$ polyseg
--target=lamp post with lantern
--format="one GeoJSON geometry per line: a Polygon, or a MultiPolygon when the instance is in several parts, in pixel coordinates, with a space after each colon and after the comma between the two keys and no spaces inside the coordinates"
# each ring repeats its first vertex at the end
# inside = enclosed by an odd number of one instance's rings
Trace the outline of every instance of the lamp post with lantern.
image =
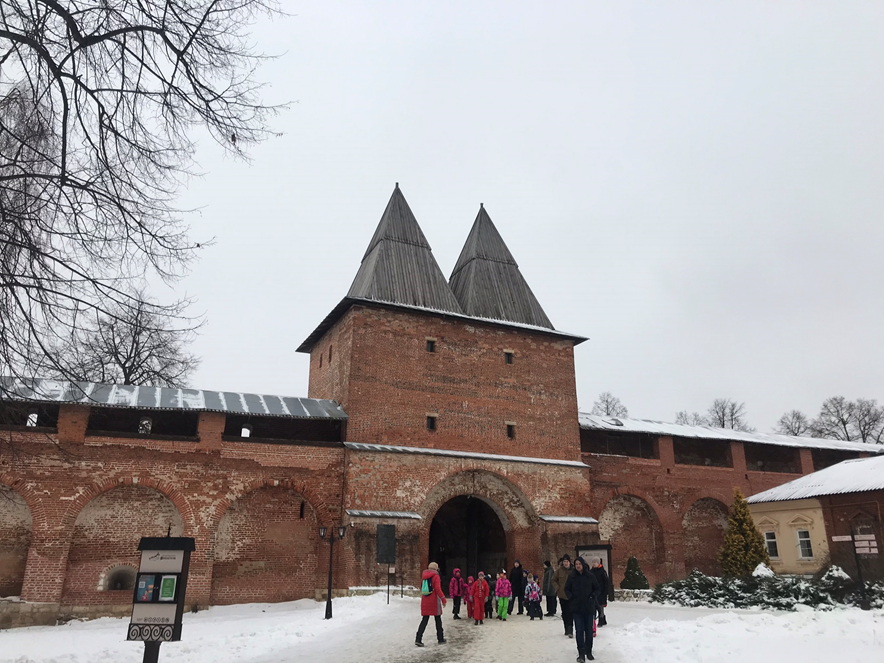
{"type": "Polygon", "coordinates": [[[320,539],[325,540],[328,535],[329,545],[330,543],[328,578],[327,597],[325,619],[332,619],[332,593],[333,571],[333,549],[335,540],[342,540],[346,532],[346,527],[342,526],[335,528],[327,528],[320,525],[319,530],[320,539]]]}

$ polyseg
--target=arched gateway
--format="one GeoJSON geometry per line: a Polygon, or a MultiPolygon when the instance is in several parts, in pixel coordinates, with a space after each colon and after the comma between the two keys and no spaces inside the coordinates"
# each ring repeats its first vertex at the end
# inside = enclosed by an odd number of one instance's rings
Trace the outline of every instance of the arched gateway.
{"type": "Polygon", "coordinates": [[[506,566],[508,545],[507,529],[511,529],[503,524],[506,517],[497,506],[480,497],[461,495],[446,502],[436,513],[431,522],[429,534],[429,559],[438,563],[443,578],[450,578],[455,568],[461,568],[464,579],[469,575],[476,576],[480,569],[488,573],[506,566]]]}

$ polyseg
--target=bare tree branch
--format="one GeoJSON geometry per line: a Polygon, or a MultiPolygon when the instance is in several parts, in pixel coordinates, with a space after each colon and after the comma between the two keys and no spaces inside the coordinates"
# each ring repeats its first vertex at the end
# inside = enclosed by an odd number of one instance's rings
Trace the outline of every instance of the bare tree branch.
{"type": "Polygon", "coordinates": [[[599,396],[597,401],[592,406],[591,414],[598,415],[620,417],[628,417],[628,409],[623,405],[619,399],[610,392],[602,392],[599,396]]]}

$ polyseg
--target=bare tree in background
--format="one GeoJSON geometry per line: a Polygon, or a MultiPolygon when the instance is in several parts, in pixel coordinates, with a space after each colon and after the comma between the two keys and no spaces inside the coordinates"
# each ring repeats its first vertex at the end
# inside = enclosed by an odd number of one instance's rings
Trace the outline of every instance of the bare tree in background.
{"type": "Polygon", "coordinates": [[[810,432],[813,437],[826,438],[849,441],[855,440],[870,443],[884,443],[884,406],[879,406],[875,399],[858,399],[854,402],[840,396],[827,399],[823,402],[819,416],[811,424],[810,432]]]}
{"type": "Polygon", "coordinates": [[[792,410],[783,414],[778,421],[775,428],[775,432],[783,435],[800,436],[810,433],[811,422],[805,414],[798,410],[792,410]]]}
{"type": "Polygon", "coordinates": [[[716,428],[731,429],[741,431],[750,432],[754,432],[755,429],[749,426],[745,419],[746,415],[745,403],[738,403],[730,399],[715,399],[707,411],[706,419],[709,426],[716,428]]]}
{"type": "Polygon", "coordinates": [[[185,316],[157,316],[146,295],[142,295],[130,306],[116,306],[112,315],[97,313],[92,323],[83,323],[76,336],[58,352],[57,363],[66,367],[60,377],[72,377],[77,380],[129,385],[146,385],[176,387],[186,387],[190,376],[199,365],[199,359],[186,349],[196,332],[190,327],[176,328],[171,326],[172,321],[185,316]]]}
{"type": "Polygon", "coordinates": [[[690,413],[685,410],[683,410],[676,413],[675,423],[685,425],[708,425],[707,421],[703,416],[696,412],[690,413]]]}
{"type": "Polygon", "coordinates": [[[598,415],[620,417],[628,418],[628,410],[617,397],[610,392],[602,392],[599,396],[597,401],[592,406],[591,414],[598,415]]]}
{"type": "Polygon", "coordinates": [[[267,119],[276,109],[261,104],[253,72],[263,56],[254,53],[246,27],[260,15],[279,11],[274,0],[23,0],[0,3],[0,375],[29,376],[48,368],[66,377],[76,377],[56,351],[98,321],[125,318],[119,311],[138,311],[158,329],[172,329],[187,324],[180,317],[185,300],[163,306],[141,296],[142,286],[153,276],[170,283],[184,273],[200,247],[188,238],[181,211],[174,207],[175,197],[192,170],[195,147],[194,129],[205,128],[231,155],[245,156],[244,150],[268,135],[267,119]]]}

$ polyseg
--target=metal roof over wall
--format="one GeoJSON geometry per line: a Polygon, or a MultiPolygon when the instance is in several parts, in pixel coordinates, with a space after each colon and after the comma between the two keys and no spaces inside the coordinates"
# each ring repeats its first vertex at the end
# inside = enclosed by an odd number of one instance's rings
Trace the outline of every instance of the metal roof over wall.
{"type": "Polygon", "coordinates": [[[727,441],[738,441],[762,444],[806,448],[833,449],[837,450],[866,452],[875,454],[884,453],[884,445],[866,443],[753,432],[749,432],[700,426],[677,424],[656,421],[597,415],[580,412],[579,419],[581,428],[592,430],[599,430],[615,432],[644,433],[652,435],[727,441]]]}
{"type": "Polygon", "coordinates": [[[327,400],[231,392],[144,386],[118,385],[87,382],[68,382],[44,379],[25,380],[3,377],[0,381],[0,397],[32,402],[71,403],[95,406],[163,410],[211,411],[256,416],[288,417],[302,419],[328,419],[347,420],[347,415],[335,401],[327,400]]]}
{"type": "Polygon", "coordinates": [[[884,490],[884,455],[876,457],[848,460],[802,477],[782,485],[751,496],[746,500],[750,503],[761,503],[803,499],[831,495],[880,490],[884,490]]]}

